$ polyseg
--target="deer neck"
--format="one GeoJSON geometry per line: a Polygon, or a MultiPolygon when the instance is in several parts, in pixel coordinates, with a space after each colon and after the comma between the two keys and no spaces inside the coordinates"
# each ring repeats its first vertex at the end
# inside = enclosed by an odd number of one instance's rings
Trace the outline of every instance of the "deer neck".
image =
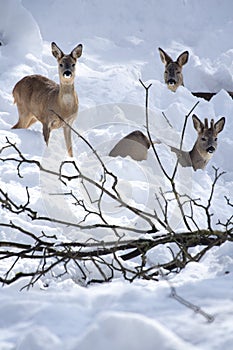
{"type": "Polygon", "coordinates": [[[206,156],[205,156],[199,152],[197,145],[197,143],[196,142],[193,148],[189,153],[191,159],[192,165],[194,170],[200,169],[204,169],[209,160],[210,160],[211,157],[212,156],[207,153],[206,156]]]}
{"type": "Polygon", "coordinates": [[[59,88],[59,92],[58,96],[60,105],[64,107],[65,108],[66,106],[70,108],[72,108],[72,106],[76,106],[78,104],[77,95],[74,88],[74,84],[60,84],[59,88]]]}

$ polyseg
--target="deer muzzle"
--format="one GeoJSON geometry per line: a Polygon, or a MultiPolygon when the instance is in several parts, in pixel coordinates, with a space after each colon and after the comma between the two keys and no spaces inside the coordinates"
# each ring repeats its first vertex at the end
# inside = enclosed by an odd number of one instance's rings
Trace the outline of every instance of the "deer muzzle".
{"type": "Polygon", "coordinates": [[[176,83],[177,82],[173,79],[169,79],[167,82],[168,85],[175,85],[176,83]]]}
{"type": "Polygon", "coordinates": [[[207,152],[212,154],[213,153],[215,152],[215,147],[211,146],[206,149],[207,152]]]}
{"type": "Polygon", "coordinates": [[[63,77],[67,79],[70,79],[72,76],[72,72],[69,70],[65,70],[63,74],[63,77]]]}

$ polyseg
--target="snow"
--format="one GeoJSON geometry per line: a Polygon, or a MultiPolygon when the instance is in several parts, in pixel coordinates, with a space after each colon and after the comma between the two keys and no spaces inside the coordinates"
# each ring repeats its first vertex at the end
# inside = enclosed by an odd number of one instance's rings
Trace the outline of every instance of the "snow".
{"type": "MultiPolygon", "coordinates": [[[[66,156],[61,130],[53,131],[49,148],[45,146],[39,122],[27,130],[11,130],[18,117],[11,93],[16,82],[27,74],[42,74],[58,82],[57,64],[50,50],[50,42],[55,41],[64,52],[68,53],[79,43],[83,44],[83,56],[78,60],[75,85],[79,98],[80,108],[75,127],[93,146],[112,171],[118,175],[120,192],[129,203],[143,209],[152,210],[155,203],[153,194],[162,186],[166,189],[166,181],[154,161],[152,150],[148,153],[148,159],[139,163],[126,159],[108,157],[108,151],[123,137],[135,129],[145,130],[145,92],[139,81],[140,77],[146,85],[153,84],[149,91],[150,127],[153,136],[170,145],[178,146],[185,117],[198,100],[189,91],[214,91],[219,93],[208,102],[201,99],[194,112],[202,121],[206,116],[217,120],[224,115],[226,119],[225,128],[218,138],[218,149],[205,170],[179,169],[179,179],[187,179],[186,188],[193,197],[207,200],[214,176],[212,165],[226,172],[217,183],[212,206],[214,227],[219,218],[223,222],[232,215],[232,207],[227,206],[224,196],[232,199],[233,191],[232,133],[233,125],[233,102],[225,90],[233,90],[232,0],[150,0],[146,1],[66,0],[0,0],[0,144],[4,146],[7,136],[28,158],[42,160],[43,164],[56,168],[66,156]],[[159,56],[158,47],[162,48],[175,58],[184,50],[188,50],[190,54],[189,62],[183,67],[184,85],[173,94],[163,83],[163,65],[159,56]],[[169,127],[161,112],[166,115],[174,129],[169,127]]],[[[170,285],[167,280],[153,281],[137,280],[130,284],[117,275],[109,284],[81,286],[78,271],[73,267],[66,276],[58,280],[50,276],[39,282],[29,291],[20,291],[26,281],[21,281],[0,289],[0,350],[42,350],[53,349],[78,350],[101,349],[154,349],[167,350],[200,349],[207,350],[232,350],[232,318],[233,314],[232,281],[233,261],[232,244],[228,242],[209,251],[199,263],[193,262],[178,274],[171,277],[171,282],[178,294],[214,317],[214,322],[208,323],[204,317],[181,304],[171,296],[170,285]]],[[[62,196],[51,198],[50,193],[58,193],[65,189],[50,176],[39,173],[36,167],[24,165],[21,170],[24,178],[19,179],[13,163],[0,163],[0,187],[11,194],[16,201],[27,200],[25,185],[29,188],[33,206],[40,210],[45,210],[51,217],[68,218],[76,221],[82,213],[77,210],[62,196]]],[[[109,241],[114,238],[112,233],[97,230],[93,232],[75,231],[71,227],[63,228],[29,221],[19,218],[14,222],[38,233],[42,230],[57,235],[58,241],[73,240],[85,241],[89,238],[109,241]]],[[[101,169],[93,153],[79,138],[73,135],[74,153],[82,168],[97,179],[101,176],[101,169]]],[[[144,224],[134,215],[105,198],[104,212],[112,222],[140,227],[144,224]]],[[[171,256],[167,247],[158,246],[147,254],[151,264],[166,261],[171,256]]],[[[172,170],[175,159],[165,144],[159,144],[157,149],[168,171],[172,170]]],[[[189,118],[183,147],[189,151],[197,135],[189,118]]],[[[22,239],[19,233],[0,227],[0,239],[22,239]]],[[[173,227],[182,230],[180,219],[175,206],[170,219],[173,227]]],[[[198,211],[196,219],[202,228],[207,226],[205,215],[198,211]]],[[[9,222],[12,216],[1,208],[1,221],[9,222]]],[[[77,180],[73,187],[76,194],[86,197],[77,180]]],[[[0,275],[7,270],[6,262],[0,260],[0,275]]],[[[26,271],[31,267],[23,260],[18,268],[26,271]]],[[[112,178],[108,178],[107,186],[111,187],[112,178]]],[[[129,237],[138,237],[138,233],[130,233],[129,237]]],[[[31,241],[29,237],[23,237],[23,242],[31,241]]],[[[5,154],[13,155],[9,149],[5,154]]],[[[73,171],[68,166],[65,171],[73,171]]],[[[93,276],[98,272],[92,271],[93,276]]]]}

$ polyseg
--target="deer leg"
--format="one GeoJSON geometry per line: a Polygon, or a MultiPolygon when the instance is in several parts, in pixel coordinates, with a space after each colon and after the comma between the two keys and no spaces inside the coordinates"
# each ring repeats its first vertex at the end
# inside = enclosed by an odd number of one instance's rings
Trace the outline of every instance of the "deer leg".
{"type": "Polygon", "coordinates": [[[23,128],[27,128],[31,125],[37,120],[31,112],[26,109],[21,105],[18,104],[17,106],[19,118],[18,122],[11,128],[14,129],[23,128]]]}
{"type": "Polygon", "coordinates": [[[37,120],[38,121],[36,117],[32,116],[31,119],[28,124],[27,128],[34,124],[37,120]]]}
{"type": "Polygon", "coordinates": [[[72,143],[71,138],[71,131],[70,127],[66,125],[66,126],[63,127],[64,136],[67,150],[70,157],[73,157],[72,143]]]}
{"type": "Polygon", "coordinates": [[[35,122],[36,122],[36,118],[30,114],[23,114],[25,115],[20,115],[18,122],[11,128],[13,129],[17,129],[22,128],[26,129],[27,128],[35,122]]]}
{"type": "Polygon", "coordinates": [[[48,145],[50,134],[51,130],[48,125],[49,124],[45,122],[44,124],[43,122],[43,133],[44,139],[47,145],[48,145]]]}

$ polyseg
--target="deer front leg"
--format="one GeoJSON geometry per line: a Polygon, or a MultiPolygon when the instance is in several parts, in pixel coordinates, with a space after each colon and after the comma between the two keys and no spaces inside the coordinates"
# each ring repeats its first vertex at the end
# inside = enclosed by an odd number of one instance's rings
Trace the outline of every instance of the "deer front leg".
{"type": "Polygon", "coordinates": [[[51,130],[48,124],[49,123],[44,122],[43,125],[43,133],[44,139],[48,147],[48,145],[49,139],[51,130]]]}
{"type": "Polygon", "coordinates": [[[73,157],[72,143],[71,138],[71,128],[67,125],[66,124],[63,128],[64,136],[67,150],[70,157],[73,157]]]}

